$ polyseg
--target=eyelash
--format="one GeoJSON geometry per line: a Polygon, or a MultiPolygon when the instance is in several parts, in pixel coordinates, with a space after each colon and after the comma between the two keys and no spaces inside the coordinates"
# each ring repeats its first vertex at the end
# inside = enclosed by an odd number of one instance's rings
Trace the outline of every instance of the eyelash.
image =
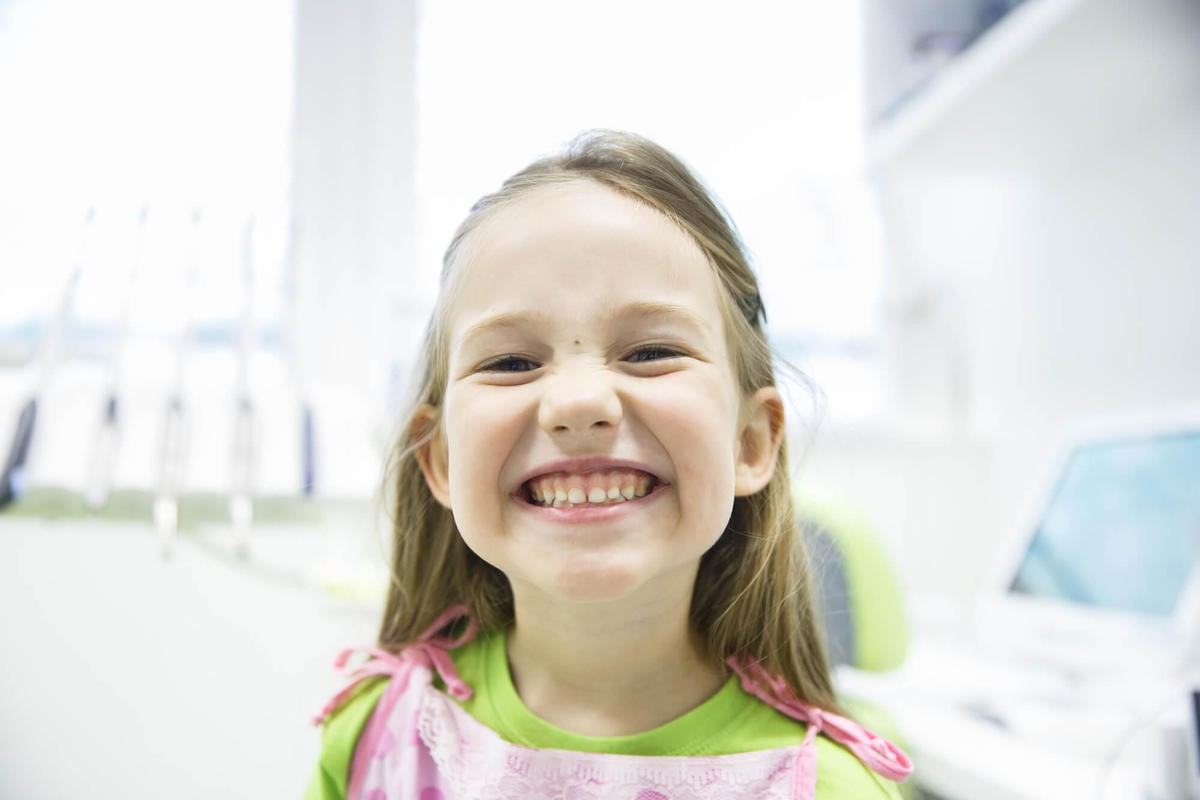
{"type": "MultiPolygon", "coordinates": [[[[529,359],[513,355],[509,355],[494,360],[485,364],[479,368],[480,371],[491,372],[514,372],[510,370],[498,370],[494,368],[499,365],[514,362],[523,362],[534,363],[529,359]]],[[[669,354],[667,358],[681,357],[683,353],[672,348],[658,345],[647,345],[635,349],[632,354],[648,351],[657,351],[669,354]]],[[[648,363],[640,361],[634,363],[648,363]]]]}

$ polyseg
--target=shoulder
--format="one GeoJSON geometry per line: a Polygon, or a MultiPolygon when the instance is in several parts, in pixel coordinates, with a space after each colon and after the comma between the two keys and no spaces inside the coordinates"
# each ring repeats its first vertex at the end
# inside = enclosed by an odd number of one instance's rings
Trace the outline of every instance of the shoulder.
{"type": "Polygon", "coordinates": [[[322,734],[320,756],[316,774],[312,778],[305,800],[331,800],[345,797],[351,763],[355,747],[369,718],[388,683],[386,679],[374,678],[366,681],[326,720],[322,734]]]}
{"type": "Polygon", "coordinates": [[[851,800],[883,798],[890,800],[900,800],[902,795],[898,784],[876,773],[862,762],[856,755],[839,743],[824,735],[816,736],[817,754],[817,797],[821,800],[851,800]]]}
{"type": "MultiPolygon", "coordinates": [[[[817,799],[822,800],[900,800],[904,795],[898,784],[876,773],[847,748],[824,733],[815,738],[817,757],[817,799]]],[[[807,725],[754,698],[747,695],[749,708],[727,732],[739,741],[722,743],[723,752],[732,752],[773,748],[797,744],[803,740],[807,731],[807,725]]]]}
{"type": "MultiPolygon", "coordinates": [[[[389,681],[385,676],[366,679],[338,709],[331,714],[324,724],[321,741],[319,762],[304,800],[341,800],[345,795],[355,748],[389,681]]],[[[481,678],[486,666],[484,659],[484,641],[474,641],[449,652],[460,675],[471,685],[481,678]]],[[[433,683],[439,688],[445,688],[441,680],[435,674],[433,683]]]]}

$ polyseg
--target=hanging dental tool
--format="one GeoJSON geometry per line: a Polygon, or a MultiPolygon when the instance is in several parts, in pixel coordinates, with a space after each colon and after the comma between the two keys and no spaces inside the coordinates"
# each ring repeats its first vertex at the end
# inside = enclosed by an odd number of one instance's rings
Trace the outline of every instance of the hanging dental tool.
{"type": "Polygon", "coordinates": [[[249,554],[249,540],[253,517],[253,485],[255,448],[254,409],[250,384],[250,365],[253,354],[254,326],[253,307],[254,277],[253,268],[254,216],[247,218],[243,234],[242,257],[243,307],[237,359],[237,375],[235,391],[234,428],[232,447],[232,482],[229,511],[233,531],[235,552],[238,557],[245,559],[249,554]]]}
{"type": "Polygon", "coordinates": [[[307,498],[314,496],[316,483],[316,452],[314,412],[301,357],[300,344],[296,257],[300,233],[299,222],[294,216],[289,226],[287,251],[285,256],[283,289],[285,308],[285,351],[294,392],[298,400],[300,412],[300,463],[301,495],[307,498]]]}
{"type": "Polygon", "coordinates": [[[201,209],[194,208],[191,216],[192,231],[188,257],[185,266],[182,321],[177,342],[174,379],[168,394],[160,445],[158,482],[153,510],[154,529],[162,557],[170,558],[178,528],[178,500],[181,489],[186,450],[185,393],[187,369],[192,344],[197,287],[201,209]]]}
{"type": "Polygon", "coordinates": [[[143,261],[149,205],[144,203],[139,216],[136,249],[128,274],[128,284],[122,307],[118,332],[111,351],[104,404],[100,422],[93,445],[92,456],[85,497],[86,505],[93,510],[98,510],[106,506],[111,488],[121,429],[120,385],[121,381],[121,362],[129,336],[132,299],[143,261]]]}
{"type": "Polygon", "coordinates": [[[301,395],[301,429],[302,491],[303,496],[310,498],[315,494],[316,474],[316,458],[315,425],[313,409],[311,403],[306,395],[301,395]]]}
{"type": "Polygon", "coordinates": [[[39,401],[45,398],[53,377],[64,357],[68,326],[74,296],[87,255],[87,249],[96,211],[92,207],[87,212],[78,256],[63,290],[55,317],[49,322],[38,359],[41,363],[41,373],[21,411],[0,479],[0,508],[5,507],[23,494],[26,487],[26,467],[36,428],[39,401]]]}

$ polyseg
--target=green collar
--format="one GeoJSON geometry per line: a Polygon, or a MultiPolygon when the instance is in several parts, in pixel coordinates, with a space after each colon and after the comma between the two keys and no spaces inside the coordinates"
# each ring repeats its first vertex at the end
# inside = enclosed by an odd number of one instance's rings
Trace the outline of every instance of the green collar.
{"type": "Polygon", "coordinates": [[[701,704],[673,720],[653,729],[632,735],[609,737],[584,736],[564,730],[536,716],[519,697],[512,680],[506,650],[506,633],[501,631],[488,634],[480,644],[482,660],[480,674],[473,677],[480,682],[480,702],[471,704],[474,715],[509,741],[531,747],[630,755],[691,755],[703,751],[708,740],[718,735],[748,708],[735,677],[731,676],[721,689],[701,704]]]}

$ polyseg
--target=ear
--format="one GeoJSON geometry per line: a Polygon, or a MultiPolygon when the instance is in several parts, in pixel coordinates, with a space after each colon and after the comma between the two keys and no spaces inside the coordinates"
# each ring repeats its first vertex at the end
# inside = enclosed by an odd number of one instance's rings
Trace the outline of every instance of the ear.
{"type": "Polygon", "coordinates": [[[765,487],[772,477],[776,466],[785,428],[784,406],[780,392],[772,385],[760,389],[747,399],[743,425],[739,433],[735,467],[735,496],[750,496],[765,487]]]}
{"type": "Polygon", "coordinates": [[[440,421],[440,415],[437,408],[428,404],[423,404],[414,415],[411,431],[411,442],[418,439],[433,431],[433,435],[429,441],[414,452],[429,488],[436,500],[447,509],[451,509],[448,474],[448,456],[444,434],[440,421]]]}

